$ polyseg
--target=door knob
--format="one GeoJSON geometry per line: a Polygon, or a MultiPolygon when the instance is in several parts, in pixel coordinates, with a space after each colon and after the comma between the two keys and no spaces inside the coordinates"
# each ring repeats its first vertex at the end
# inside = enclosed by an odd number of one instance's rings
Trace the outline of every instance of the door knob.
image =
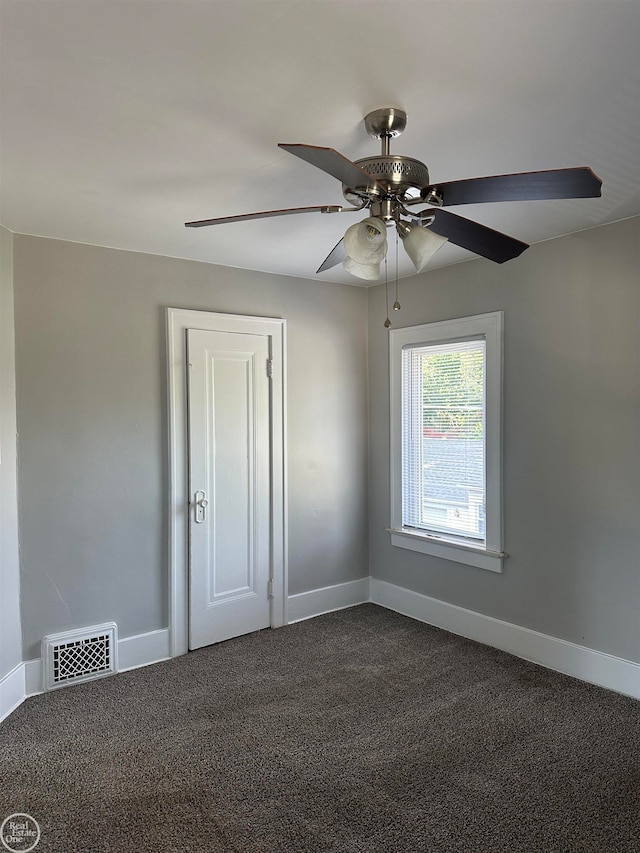
{"type": "Polygon", "coordinates": [[[203,523],[206,519],[206,509],[209,503],[205,496],[205,491],[196,491],[194,496],[195,514],[195,523],[203,523]]]}

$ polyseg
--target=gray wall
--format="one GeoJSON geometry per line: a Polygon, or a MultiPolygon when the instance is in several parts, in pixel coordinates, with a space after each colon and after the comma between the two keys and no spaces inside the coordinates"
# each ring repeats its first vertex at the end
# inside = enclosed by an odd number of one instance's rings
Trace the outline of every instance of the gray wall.
{"type": "Polygon", "coordinates": [[[122,638],[167,626],[167,467],[165,306],[287,318],[288,327],[289,594],[367,576],[367,458],[366,291],[361,288],[315,282],[25,236],[15,236],[16,363],[18,394],[20,516],[25,660],[39,655],[39,642],[44,634],[115,619],[122,638]]]}
{"type": "Polygon", "coordinates": [[[481,259],[423,274],[401,282],[402,311],[392,318],[396,326],[411,325],[504,309],[505,315],[504,470],[505,572],[498,574],[392,547],[384,530],[389,522],[389,467],[388,360],[383,287],[369,291],[370,443],[370,575],[450,603],[634,661],[640,661],[640,342],[640,219],[632,219],[531,246],[521,258],[501,266],[481,259]]]}
{"type": "Polygon", "coordinates": [[[0,226],[0,496],[0,679],[22,661],[22,640],[21,627],[16,478],[16,415],[14,337],[13,274],[13,234],[0,226]]]}
{"type": "MultiPolygon", "coordinates": [[[[125,637],[167,626],[165,306],[288,318],[290,594],[367,576],[367,302],[369,331],[369,518],[371,575],[457,605],[632,660],[639,660],[640,541],[639,224],[637,218],[532,246],[519,260],[500,266],[478,260],[401,281],[402,312],[393,318],[396,325],[409,325],[501,309],[505,311],[505,546],[509,554],[503,576],[391,547],[384,529],[388,522],[388,376],[383,287],[364,290],[23,236],[13,238],[15,302],[24,659],[36,657],[43,634],[114,618],[125,637]]],[[[2,304],[2,620],[0,676],[20,660],[15,493],[12,441],[11,235],[3,231],[2,304]]]]}

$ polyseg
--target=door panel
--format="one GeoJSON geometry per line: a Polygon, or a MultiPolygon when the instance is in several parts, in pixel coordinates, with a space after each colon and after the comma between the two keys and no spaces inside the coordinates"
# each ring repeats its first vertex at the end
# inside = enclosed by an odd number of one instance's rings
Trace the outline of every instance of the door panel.
{"type": "Polygon", "coordinates": [[[269,581],[271,576],[270,517],[270,415],[268,366],[270,337],[263,335],[188,329],[187,335],[189,372],[188,383],[190,502],[190,576],[189,591],[190,613],[190,649],[196,648],[266,627],[271,624],[269,581]]]}

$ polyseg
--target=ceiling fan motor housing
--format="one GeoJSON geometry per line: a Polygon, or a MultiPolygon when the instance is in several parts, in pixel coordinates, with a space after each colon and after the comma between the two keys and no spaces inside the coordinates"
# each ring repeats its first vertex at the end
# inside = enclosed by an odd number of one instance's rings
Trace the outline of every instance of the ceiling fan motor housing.
{"type": "MultiPolygon", "coordinates": [[[[429,186],[429,173],[427,167],[421,162],[413,158],[397,155],[379,155],[358,160],[354,163],[384,188],[386,195],[396,198],[401,201],[408,201],[420,197],[420,191],[429,186]]],[[[380,200],[378,195],[372,193],[368,186],[352,187],[343,184],[342,189],[345,199],[351,204],[357,205],[362,204],[363,196],[373,201],[380,200]]]]}

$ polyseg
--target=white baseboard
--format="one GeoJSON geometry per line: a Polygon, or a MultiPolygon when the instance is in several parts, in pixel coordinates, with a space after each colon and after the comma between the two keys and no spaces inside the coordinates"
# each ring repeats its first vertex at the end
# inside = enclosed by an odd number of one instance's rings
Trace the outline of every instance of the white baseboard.
{"type": "Polygon", "coordinates": [[[170,659],[170,640],[169,629],[161,629],[127,638],[120,639],[118,643],[118,668],[120,672],[145,666],[165,660],[170,659]]]}
{"type": "Polygon", "coordinates": [[[319,615],[365,603],[369,601],[369,577],[325,587],[294,595],[288,596],[288,624],[308,619],[319,615]]]}
{"type": "MultiPolygon", "coordinates": [[[[121,639],[118,642],[118,673],[156,663],[169,658],[169,629],[161,629],[150,632],[121,639]]],[[[22,698],[43,693],[43,665],[41,657],[24,663],[24,694],[22,698]]]]}
{"type": "Polygon", "coordinates": [[[44,692],[43,683],[44,673],[42,659],[38,658],[24,662],[25,672],[25,698],[44,692]]]}
{"type": "MultiPolygon", "coordinates": [[[[326,587],[288,597],[289,624],[334,611],[358,605],[369,601],[412,618],[510,653],[548,668],[609,689],[640,699],[640,664],[626,660],[456,606],[374,578],[366,578],[326,587]]],[[[0,680],[0,723],[29,696],[43,692],[43,663],[39,658],[19,664],[0,680]]],[[[119,672],[152,664],[170,658],[169,629],[162,629],[122,639],[118,643],[119,672]]]]}
{"type": "Polygon", "coordinates": [[[0,722],[8,716],[24,701],[25,695],[25,667],[22,662],[15,667],[0,680],[0,722]]]}
{"type": "Polygon", "coordinates": [[[626,660],[453,605],[371,577],[370,582],[370,601],[415,619],[510,653],[548,668],[603,687],[640,699],[640,664],[626,660]]]}

